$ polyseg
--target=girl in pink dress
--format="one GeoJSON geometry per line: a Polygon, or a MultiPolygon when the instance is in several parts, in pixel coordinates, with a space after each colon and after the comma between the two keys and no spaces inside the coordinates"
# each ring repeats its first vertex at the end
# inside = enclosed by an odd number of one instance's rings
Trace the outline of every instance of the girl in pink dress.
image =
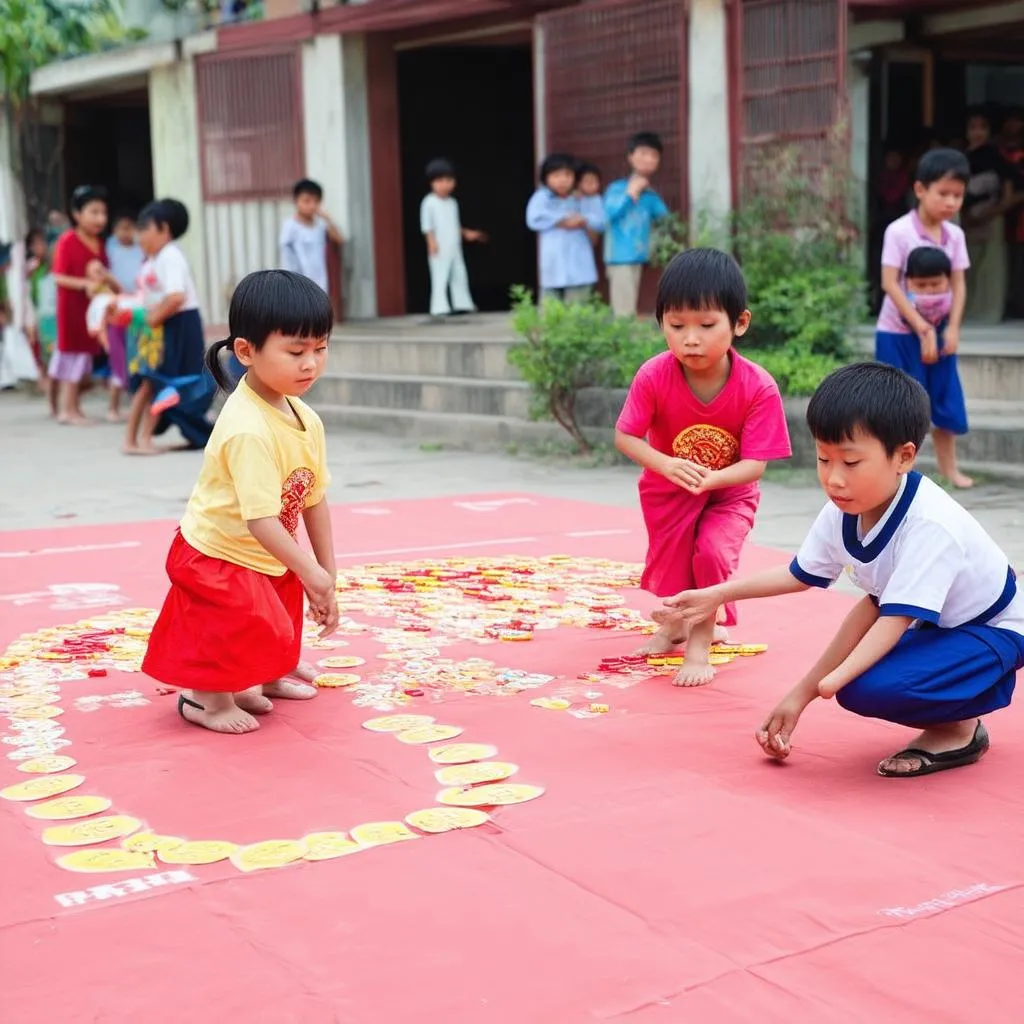
{"type": "MultiPolygon", "coordinates": [[[[658,597],[724,582],[736,571],[743,543],[752,528],[760,494],[758,483],[769,460],[789,458],[792,454],[782,400],[775,380],[762,368],[735,352],[732,341],[746,333],[751,319],[743,274],[731,255],[712,249],[693,249],[678,254],[666,268],[659,285],[656,314],[669,350],[646,361],[636,374],[616,426],[616,448],[643,468],[638,489],[649,542],[641,587],[658,597]]],[[[709,658],[712,642],[726,638],[724,626],[736,623],[735,607],[727,604],[717,615],[690,627],[667,613],[655,613],[661,628],[638,653],[667,653],[686,641],[685,661],[674,681],[678,685],[703,685],[715,677],[709,658]]]]}

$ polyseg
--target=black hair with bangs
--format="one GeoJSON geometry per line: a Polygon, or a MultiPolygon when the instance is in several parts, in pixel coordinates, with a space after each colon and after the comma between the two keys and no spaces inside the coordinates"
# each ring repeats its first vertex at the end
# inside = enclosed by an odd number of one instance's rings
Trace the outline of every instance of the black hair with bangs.
{"type": "Polygon", "coordinates": [[[665,314],[674,310],[714,310],[724,312],[734,328],[747,306],[747,287],[740,267],[730,254],[711,248],[694,248],[678,253],[665,268],[659,283],[656,305],[656,319],[660,325],[665,314]]]}
{"type": "Polygon", "coordinates": [[[952,275],[952,264],[948,255],[941,249],[936,246],[926,245],[917,247],[910,252],[907,259],[904,275],[906,279],[925,279],[943,277],[948,277],[952,275]]]}
{"type": "Polygon", "coordinates": [[[150,202],[140,212],[137,223],[140,229],[152,224],[161,229],[166,227],[172,240],[176,240],[180,238],[187,232],[189,224],[189,215],[187,207],[181,201],[171,198],[165,198],[150,202]]]}
{"type": "Polygon", "coordinates": [[[330,298],[320,286],[303,275],[282,269],[272,269],[253,272],[244,277],[233,292],[229,312],[229,337],[212,345],[206,355],[206,366],[222,390],[229,391],[233,385],[221,364],[220,353],[232,348],[236,339],[243,338],[258,352],[272,334],[279,333],[286,336],[304,339],[329,337],[334,319],[330,298]]]}
{"type": "Polygon", "coordinates": [[[839,444],[853,440],[855,432],[859,431],[880,441],[890,458],[902,445],[913,443],[919,451],[932,423],[929,397],[922,385],[904,371],[884,363],[862,362],[845,366],[833,372],[822,381],[810,401],[806,415],[807,425],[815,441],[827,444],[839,444]]]}

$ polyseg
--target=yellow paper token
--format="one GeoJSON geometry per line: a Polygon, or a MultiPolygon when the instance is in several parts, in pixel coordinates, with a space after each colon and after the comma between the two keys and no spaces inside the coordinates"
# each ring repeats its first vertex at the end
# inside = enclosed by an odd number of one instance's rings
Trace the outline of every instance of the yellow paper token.
{"type": "Polygon", "coordinates": [[[160,861],[167,864],[198,865],[209,864],[225,860],[232,856],[239,848],[237,844],[225,841],[215,841],[195,841],[187,842],[168,848],[164,848],[157,851],[157,855],[160,861]]]}
{"type": "Polygon", "coordinates": [[[141,821],[128,816],[117,815],[86,820],[70,825],[55,826],[45,829],[42,836],[44,844],[54,846],[78,846],[96,844],[123,837],[137,831],[141,825],[141,821]]]}
{"type": "Polygon", "coordinates": [[[16,801],[31,801],[55,796],[70,791],[85,782],[85,776],[74,774],[72,775],[54,775],[32,779],[25,782],[10,786],[0,791],[0,798],[16,801]]]}
{"type": "Polygon", "coordinates": [[[179,837],[159,835],[149,832],[142,832],[124,839],[120,845],[124,849],[131,852],[144,853],[151,853],[174,848],[184,844],[185,840],[179,837]]]}
{"type": "Polygon", "coordinates": [[[554,698],[543,697],[530,700],[530,705],[540,708],[550,710],[558,710],[556,711],[566,710],[571,707],[571,702],[561,698],[554,698]]]}
{"type": "Polygon", "coordinates": [[[400,742],[408,744],[421,744],[450,739],[460,735],[464,731],[461,727],[436,724],[431,724],[408,729],[398,733],[396,737],[400,742]]]}
{"type": "Polygon", "coordinates": [[[52,705],[45,704],[33,706],[25,706],[13,712],[10,716],[15,719],[40,720],[56,718],[64,714],[64,708],[52,705]]]}
{"type": "Polygon", "coordinates": [[[351,830],[351,837],[358,843],[365,847],[370,846],[384,845],[418,838],[403,822],[393,821],[367,823],[355,826],[351,830]]]}
{"type": "Polygon", "coordinates": [[[406,823],[424,832],[436,834],[458,829],[471,828],[485,823],[491,819],[485,811],[463,807],[444,807],[442,808],[429,808],[412,812],[405,818],[406,823]]]}
{"type": "Polygon", "coordinates": [[[719,666],[731,663],[734,660],[735,656],[731,654],[721,654],[711,653],[708,657],[708,663],[712,666],[719,666]]]}
{"type": "Polygon", "coordinates": [[[76,872],[91,873],[152,869],[156,866],[151,855],[143,852],[133,852],[120,849],[102,849],[100,850],[81,850],[63,855],[57,859],[57,864],[64,869],[76,872]]]}
{"type": "Polygon", "coordinates": [[[352,655],[339,655],[337,656],[331,656],[320,660],[319,664],[324,667],[333,668],[352,668],[365,664],[365,659],[361,657],[352,655]]]}
{"type": "Polygon", "coordinates": [[[507,805],[531,801],[544,793],[543,787],[522,784],[496,783],[472,788],[453,787],[442,791],[437,798],[438,802],[452,806],[473,807],[507,805]]]}
{"type": "Polygon", "coordinates": [[[267,840],[243,847],[232,853],[230,860],[235,867],[244,872],[284,866],[302,859],[308,851],[303,841],[287,840],[267,840]]]}
{"type": "Polygon", "coordinates": [[[433,723],[435,719],[431,716],[412,714],[399,714],[372,719],[363,723],[363,727],[371,731],[380,732],[400,732],[433,723]]]}
{"type": "Polygon", "coordinates": [[[18,767],[19,771],[31,774],[50,774],[64,771],[76,765],[77,761],[70,756],[56,755],[45,755],[22,762],[18,767]]]}
{"type": "Polygon", "coordinates": [[[432,748],[427,752],[433,763],[455,765],[484,760],[495,756],[498,752],[498,747],[487,744],[461,743],[459,744],[451,744],[432,748]]]}
{"type": "Polygon", "coordinates": [[[28,816],[43,820],[64,820],[85,817],[108,810],[113,803],[109,798],[95,796],[65,796],[29,806],[25,811],[28,816]]]}
{"type": "Polygon", "coordinates": [[[364,850],[366,847],[350,839],[345,832],[321,832],[307,835],[302,839],[307,851],[304,855],[304,859],[310,861],[318,861],[337,858],[364,850]]]}
{"type": "Polygon", "coordinates": [[[751,656],[765,652],[769,649],[767,644],[744,644],[739,647],[737,653],[741,656],[751,656]]]}
{"type": "Polygon", "coordinates": [[[340,688],[350,686],[359,682],[361,678],[359,675],[351,673],[323,673],[316,676],[313,681],[313,685],[319,688],[340,688]]]}
{"type": "Polygon", "coordinates": [[[458,787],[482,783],[501,781],[515,774],[518,770],[518,765],[501,762],[481,762],[476,764],[454,765],[437,770],[434,775],[438,782],[445,786],[458,787]]]}

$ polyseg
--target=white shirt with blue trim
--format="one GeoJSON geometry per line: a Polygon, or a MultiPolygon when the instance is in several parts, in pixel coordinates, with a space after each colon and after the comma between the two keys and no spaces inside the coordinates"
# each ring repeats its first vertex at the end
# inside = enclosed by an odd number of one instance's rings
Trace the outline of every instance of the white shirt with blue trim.
{"type": "Polygon", "coordinates": [[[822,509],[789,569],[795,577],[809,586],[828,588],[845,570],[862,590],[877,603],[881,616],[905,616],[945,628],[984,624],[1000,627],[1024,635],[1024,597],[1017,590],[1015,577],[1007,557],[976,519],[935,483],[913,471],[901,480],[900,488],[880,521],[862,537],[859,517],[846,514],[831,502],[822,509]]]}

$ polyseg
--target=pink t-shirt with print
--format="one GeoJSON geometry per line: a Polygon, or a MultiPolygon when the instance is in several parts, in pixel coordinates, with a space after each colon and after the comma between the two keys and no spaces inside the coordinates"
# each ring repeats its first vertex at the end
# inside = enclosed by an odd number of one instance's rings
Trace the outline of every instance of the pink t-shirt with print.
{"type": "MultiPolygon", "coordinates": [[[[964,232],[958,225],[948,222],[942,223],[940,238],[936,238],[929,234],[916,211],[912,211],[890,224],[885,230],[881,262],[882,267],[894,267],[900,272],[900,286],[905,289],[904,272],[910,252],[914,249],[923,246],[931,246],[941,248],[949,258],[954,271],[965,271],[970,265],[964,232]]],[[[904,321],[893,300],[886,294],[881,308],[877,324],[877,331],[905,334],[914,333],[904,321]]]]}
{"type": "MultiPolygon", "coordinates": [[[[629,435],[646,438],[656,451],[692,460],[713,469],[722,469],[744,459],[763,461],[789,458],[792,452],[783,404],[778,386],[767,370],[732,351],[730,376],[721,392],[706,404],[696,397],[686,380],[683,367],[669,350],[646,361],[637,372],[616,425],[617,429],[629,435]]],[[[666,490],[678,493],[678,486],[649,470],[643,471],[642,486],[664,484],[666,490]]],[[[743,489],[758,489],[756,483],[743,489]]]]}

